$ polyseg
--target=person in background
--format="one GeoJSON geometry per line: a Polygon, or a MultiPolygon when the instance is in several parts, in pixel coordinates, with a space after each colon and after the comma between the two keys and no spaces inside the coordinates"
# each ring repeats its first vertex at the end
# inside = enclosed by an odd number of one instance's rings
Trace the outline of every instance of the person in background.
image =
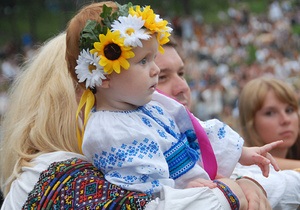
{"type": "MultiPolygon", "coordinates": [[[[249,166],[241,167],[238,165],[235,169],[231,177],[235,179],[242,176],[245,176],[253,178],[261,184],[266,191],[271,205],[273,209],[295,209],[299,206],[300,200],[299,195],[300,185],[296,183],[300,183],[300,174],[294,170],[284,170],[276,172],[272,169],[270,175],[267,179],[261,175],[258,167],[254,166],[249,166]]],[[[166,94],[180,102],[190,109],[192,103],[190,89],[186,80],[185,79],[185,71],[183,57],[179,52],[181,51],[177,45],[175,39],[171,37],[171,42],[163,47],[165,48],[165,54],[158,54],[156,58],[156,63],[161,70],[159,77],[159,82],[157,88],[166,94]]],[[[245,187],[246,193],[250,193],[248,197],[259,195],[260,191],[255,192],[253,186],[249,186],[245,187]]]]}
{"type": "Polygon", "coordinates": [[[241,129],[241,133],[245,140],[245,144],[249,146],[261,146],[279,139],[281,139],[285,142],[270,152],[276,157],[281,169],[291,169],[300,168],[300,121],[298,101],[294,89],[287,83],[278,79],[270,77],[259,77],[248,82],[243,88],[239,98],[239,122],[241,129]]]}
{"type": "Polygon", "coordinates": [[[299,107],[294,89],[287,83],[281,80],[271,77],[260,77],[251,80],[244,86],[239,97],[239,118],[241,133],[245,140],[246,145],[256,146],[265,144],[280,139],[284,140],[282,145],[270,151],[276,159],[281,169],[286,169],[276,173],[271,171],[268,180],[260,176],[258,168],[254,166],[244,167],[238,164],[233,174],[233,177],[244,175],[249,176],[255,179],[264,186],[268,194],[268,198],[272,205],[273,209],[299,209],[300,205],[300,177],[300,162],[299,115],[299,107]]]}

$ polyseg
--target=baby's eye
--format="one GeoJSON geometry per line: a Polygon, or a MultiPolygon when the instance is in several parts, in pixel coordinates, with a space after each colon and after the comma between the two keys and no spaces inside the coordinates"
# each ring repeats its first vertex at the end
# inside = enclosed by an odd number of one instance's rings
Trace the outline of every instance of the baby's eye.
{"type": "Polygon", "coordinates": [[[148,59],[144,58],[139,62],[142,64],[146,64],[147,60],[148,59]]]}

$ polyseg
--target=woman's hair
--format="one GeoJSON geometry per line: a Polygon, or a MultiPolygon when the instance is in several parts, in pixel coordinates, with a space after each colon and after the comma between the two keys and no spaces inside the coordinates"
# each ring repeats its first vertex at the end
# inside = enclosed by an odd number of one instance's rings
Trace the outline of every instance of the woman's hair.
{"type": "Polygon", "coordinates": [[[73,81],[69,75],[65,59],[66,39],[66,35],[62,33],[46,43],[37,51],[36,55],[23,66],[22,72],[16,79],[9,92],[10,102],[2,123],[1,143],[0,156],[1,154],[0,165],[1,188],[6,195],[12,182],[21,172],[21,167],[30,165],[31,160],[41,154],[56,151],[67,151],[79,153],[77,142],[75,120],[77,104],[74,85],[73,81]]]}
{"type": "MultiPolygon", "coordinates": [[[[114,2],[110,1],[94,3],[82,8],[70,21],[66,30],[66,57],[68,68],[69,71],[75,81],[78,82],[77,76],[75,72],[75,68],[77,64],[76,61],[77,60],[80,53],[79,45],[80,41],[80,34],[83,29],[85,26],[87,21],[90,20],[94,20],[98,22],[99,23],[101,23],[101,19],[100,15],[103,9],[104,4],[109,7],[113,8],[113,10],[117,10],[117,6],[114,2]]],[[[79,83],[84,90],[85,88],[85,83],[79,83]]]]}
{"type": "MultiPolygon", "coordinates": [[[[239,121],[241,129],[241,133],[244,139],[247,146],[260,146],[264,145],[264,142],[255,130],[254,119],[256,112],[262,108],[265,99],[267,94],[272,89],[279,100],[292,106],[298,114],[298,118],[300,119],[299,114],[299,107],[295,92],[290,85],[280,80],[274,78],[266,77],[259,77],[248,82],[243,88],[239,97],[239,121]]],[[[298,138],[295,144],[290,148],[288,153],[287,158],[298,159],[300,158],[300,138],[298,133],[298,138]]]]}

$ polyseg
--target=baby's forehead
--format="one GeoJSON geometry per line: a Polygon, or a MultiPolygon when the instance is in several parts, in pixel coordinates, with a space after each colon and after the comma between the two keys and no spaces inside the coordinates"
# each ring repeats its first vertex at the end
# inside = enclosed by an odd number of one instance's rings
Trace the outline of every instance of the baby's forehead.
{"type": "Polygon", "coordinates": [[[148,53],[146,52],[153,53],[158,53],[158,50],[159,44],[156,38],[157,37],[151,37],[151,38],[147,40],[143,40],[141,41],[142,43],[142,47],[137,46],[137,47],[132,48],[133,52],[144,52],[148,53]]]}

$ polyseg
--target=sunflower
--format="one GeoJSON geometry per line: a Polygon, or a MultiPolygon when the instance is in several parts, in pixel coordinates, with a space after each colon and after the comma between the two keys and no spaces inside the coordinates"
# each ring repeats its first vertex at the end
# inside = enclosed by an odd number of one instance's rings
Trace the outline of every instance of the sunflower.
{"type": "Polygon", "coordinates": [[[117,74],[121,72],[121,67],[125,69],[128,69],[130,65],[127,59],[134,57],[134,53],[132,52],[131,47],[128,47],[124,46],[124,38],[120,36],[120,31],[115,31],[111,32],[108,28],[106,35],[102,34],[99,35],[100,42],[95,42],[94,44],[94,48],[89,52],[94,53],[98,53],[98,55],[101,55],[100,58],[99,64],[104,67],[104,71],[108,74],[111,74],[114,70],[117,74]]]}

